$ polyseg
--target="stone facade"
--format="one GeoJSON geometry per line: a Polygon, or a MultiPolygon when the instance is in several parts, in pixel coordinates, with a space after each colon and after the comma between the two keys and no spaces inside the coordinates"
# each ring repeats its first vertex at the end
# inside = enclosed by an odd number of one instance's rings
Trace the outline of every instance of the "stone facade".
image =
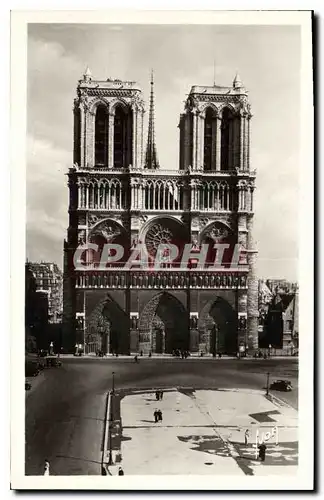
{"type": "Polygon", "coordinates": [[[257,303],[258,285],[255,274],[256,253],[252,240],[253,198],[255,174],[250,168],[250,145],[249,140],[251,112],[246,90],[236,78],[232,87],[192,87],[180,120],[180,167],[178,171],[164,170],[158,163],[154,135],[154,100],[152,79],[148,139],[145,155],[143,149],[143,125],[144,105],[139,88],[132,82],[92,80],[89,70],[80,81],[74,105],[74,164],[68,173],[70,197],[68,237],[65,242],[64,299],[64,344],[72,348],[76,342],[85,344],[86,352],[101,350],[108,352],[171,352],[177,349],[211,353],[222,352],[235,353],[240,345],[253,349],[257,348],[257,303]],[[102,269],[98,265],[106,243],[119,244],[125,249],[121,258],[102,269]],[[151,264],[159,257],[164,263],[165,256],[158,256],[158,246],[166,243],[174,245],[179,250],[171,264],[162,264],[158,270],[151,264]],[[125,265],[134,248],[145,248],[146,269],[125,265]],[[87,242],[98,246],[82,255],[84,269],[75,269],[72,257],[77,247],[87,242]],[[212,266],[218,256],[213,246],[220,243],[227,245],[220,267],[212,266]],[[189,243],[189,265],[182,268],[181,261],[189,243]],[[206,247],[206,267],[198,265],[206,247]],[[234,253],[237,242],[244,251],[239,256],[234,253]]]}
{"type": "Polygon", "coordinates": [[[35,278],[37,290],[46,293],[48,297],[48,319],[49,323],[61,323],[62,321],[63,304],[62,300],[63,278],[62,272],[55,263],[50,263],[46,262],[36,263],[29,262],[28,265],[35,278]]]}

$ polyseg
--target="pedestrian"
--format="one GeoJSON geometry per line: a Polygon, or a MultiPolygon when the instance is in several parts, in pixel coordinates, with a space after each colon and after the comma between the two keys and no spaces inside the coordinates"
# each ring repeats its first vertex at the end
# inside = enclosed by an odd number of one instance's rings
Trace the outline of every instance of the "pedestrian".
{"type": "Polygon", "coordinates": [[[245,443],[245,445],[248,445],[249,434],[249,430],[247,428],[244,435],[245,443]]]}
{"type": "Polygon", "coordinates": [[[162,423],[162,411],[160,410],[158,410],[157,414],[158,412],[158,421],[161,421],[162,423]]]}
{"type": "Polygon", "coordinates": [[[124,471],[123,471],[122,467],[119,467],[118,474],[120,476],[124,475],[124,471]]]}
{"type": "Polygon", "coordinates": [[[50,475],[49,470],[49,464],[48,460],[45,460],[44,469],[44,475],[50,475]]]}
{"type": "Polygon", "coordinates": [[[140,355],[142,358],[143,354],[143,350],[140,351],[140,355]]]}
{"type": "Polygon", "coordinates": [[[258,446],[259,452],[259,458],[261,461],[265,461],[266,451],[267,448],[265,444],[263,443],[262,443],[258,446]]]}
{"type": "Polygon", "coordinates": [[[160,400],[164,399],[163,398],[163,391],[160,391],[160,400]]]}
{"type": "Polygon", "coordinates": [[[158,412],[159,411],[155,410],[153,416],[154,414],[154,418],[156,424],[157,423],[159,418],[158,412]]]}
{"type": "Polygon", "coordinates": [[[159,399],[159,391],[156,391],[155,395],[156,397],[157,402],[159,399]]]}

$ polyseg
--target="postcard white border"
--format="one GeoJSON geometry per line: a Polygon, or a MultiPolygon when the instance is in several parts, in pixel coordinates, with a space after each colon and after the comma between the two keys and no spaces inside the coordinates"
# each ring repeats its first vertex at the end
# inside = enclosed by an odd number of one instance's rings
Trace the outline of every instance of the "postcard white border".
{"type": "Polygon", "coordinates": [[[313,186],[314,181],[312,60],[311,55],[311,12],[283,11],[172,11],[108,10],[102,11],[12,11],[11,28],[11,168],[12,175],[11,210],[11,434],[11,488],[16,489],[66,489],[105,490],[109,489],[140,490],[227,490],[229,486],[233,490],[283,490],[313,489],[313,362],[314,330],[312,325],[314,292],[313,287],[313,245],[314,217],[312,211],[314,197],[313,186]],[[122,478],[117,477],[67,476],[24,476],[24,425],[25,403],[24,378],[24,281],[25,245],[26,182],[25,168],[26,114],[27,26],[29,22],[40,23],[122,23],[163,24],[300,25],[302,35],[301,106],[301,133],[302,153],[299,167],[300,177],[300,202],[298,206],[300,220],[299,239],[299,252],[300,315],[299,322],[300,337],[299,404],[299,468],[296,476],[239,477],[235,476],[130,476],[122,478]]]}

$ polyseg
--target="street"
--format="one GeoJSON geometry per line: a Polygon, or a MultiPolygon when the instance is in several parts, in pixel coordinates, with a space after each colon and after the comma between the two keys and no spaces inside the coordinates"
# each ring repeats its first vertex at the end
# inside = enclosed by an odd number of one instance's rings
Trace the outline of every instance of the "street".
{"type": "Polygon", "coordinates": [[[298,362],[297,358],[260,360],[256,359],[226,359],[200,358],[177,359],[141,358],[138,364],[131,358],[63,358],[61,367],[45,370],[36,378],[31,391],[26,393],[26,446],[25,471],[26,475],[36,475],[43,474],[44,461],[48,460],[50,464],[50,475],[101,475],[101,458],[107,393],[112,387],[112,371],[116,389],[147,389],[175,387],[199,389],[233,388],[252,389],[263,389],[266,385],[268,371],[270,375],[270,382],[279,378],[292,380],[293,391],[289,393],[273,393],[297,409],[297,395],[298,362]]]}

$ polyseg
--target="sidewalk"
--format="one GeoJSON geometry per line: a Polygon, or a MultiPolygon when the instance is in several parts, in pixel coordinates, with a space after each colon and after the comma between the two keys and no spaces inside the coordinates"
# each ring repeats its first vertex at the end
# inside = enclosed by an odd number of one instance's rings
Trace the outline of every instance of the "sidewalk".
{"type": "Polygon", "coordinates": [[[163,401],[156,401],[154,392],[144,392],[130,393],[120,400],[120,421],[115,433],[114,444],[116,465],[108,468],[111,474],[115,475],[119,465],[123,467],[125,475],[138,474],[201,474],[224,475],[246,475],[293,474],[297,471],[298,457],[298,444],[297,440],[298,424],[297,412],[289,407],[279,407],[265,398],[263,391],[239,390],[201,390],[197,391],[174,389],[164,393],[163,401]],[[270,431],[274,426],[278,426],[279,438],[279,446],[273,439],[268,442],[266,462],[257,462],[255,451],[256,431],[260,433],[270,431]],[[155,408],[162,409],[163,421],[159,423],[154,423],[153,414],[155,408]],[[250,432],[249,445],[244,445],[244,433],[247,428],[250,432]]]}
{"type": "MultiPolygon", "coordinates": [[[[74,359],[88,358],[101,360],[106,359],[132,359],[137,354],[139,361],[143,361],[149,359],[177,359],[182,360],[182,358],[173,356],[170,354],[152,354],[151,358],[148,355],[142,356],[135,352],[128,355],[124,355],[122,354],[117,357],[113,355],[109,354],[103,357],[99,357],[94,354],[86,354],[79,357],[72,354],[61,354],[59,358],[76,358],[74,359]]],[[[221,358],[217,357],[214,358],[211,354],[204,355],[202,358],[198,353],[193,353],[186,359],[189,360],[193,359],[198,360],[208,360],[213,359],[218,362],[218,361],[238,359],[236,356],[229,356],[223,355],[221,358]]],[[[298,360],[298,357],[294,356],[272,356],[266,359],[265,361],[274,359],[279,360],[293,359],[298,360]]],[[[253,356],[247,357],[239,358],[239,361],[264,361],[262,358],[254,358],[253,356]]]]}

